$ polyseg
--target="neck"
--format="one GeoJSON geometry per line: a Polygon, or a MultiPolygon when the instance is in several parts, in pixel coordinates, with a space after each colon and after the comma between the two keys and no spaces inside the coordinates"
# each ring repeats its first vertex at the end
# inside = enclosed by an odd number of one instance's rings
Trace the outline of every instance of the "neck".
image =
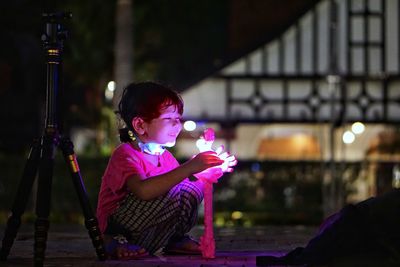
{"type": "Polygon", "coordinates": [[[142,151],[145,153],[152,155],[161,155],[165,150],[165,149],[162,145],[155,143],[141,143],[139,142],[138,144],[142,151]]]}
{"type": "Polygon", "coordinates": [[[161,165],[161,163],[160,158],[161,154],[151,154],[147,153],[140,148],[137,140],[133,140],[135,141],[130,141],[130,143],[135,150],[140,151],[143,153],[144,158],[150,162],[154,165],[158,167],[162,166],[161,165]]]}
{"type": "Polygon", "coordinates": [[[151,143],[145,143],[141,142],[138,138],[136,140],[132,141],[133,146],[134,144],[135,149],[139,150],[146,154],[151,155],[162,155],[165,150],[164,146],[160,144],[149,142],[151,143]]]}

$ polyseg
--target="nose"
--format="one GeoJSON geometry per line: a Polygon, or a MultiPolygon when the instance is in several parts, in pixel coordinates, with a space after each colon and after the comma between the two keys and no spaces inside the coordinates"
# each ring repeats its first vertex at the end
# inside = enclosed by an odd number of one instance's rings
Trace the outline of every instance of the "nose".
{"type": "Polygon", "coordinates": [[[176,125],[182,125],[182,120],[179,118],[178,118],[174,120],[173,123],[174,127],[176,125]]]}
{"type": "Polygon", "coordinates": [[[178,127],[179,128],[179,132],[182,128],[182,120],[180,119],[176,119],[174,123],[174,127],[178,127]]]}

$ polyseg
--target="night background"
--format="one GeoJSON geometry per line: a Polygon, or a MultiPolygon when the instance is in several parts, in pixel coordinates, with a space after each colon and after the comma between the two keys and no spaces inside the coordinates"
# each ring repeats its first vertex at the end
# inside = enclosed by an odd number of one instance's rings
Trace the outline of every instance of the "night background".
{"type": "MultiPolygon", "coordinates": [[[[40,135],[45,95],[45,70],[41,36],[44,31],[44,21],[40,15],[45,12],[72,12],[72,19],[65,21],[64,25],[68,32],[68,36],[64,43],[62,81],[60,93],[60,126],[67,135],[69,128],[75,125],[82,125],[93,127],[100,123],[100,110],[102,105],[106,105],[104,98],[104,89],[108,81],[113,79],[113,63],[115,24],[115,1],[85,1],[2,1],[0,8],[3,14],[0,19],[1,44],[0,55],[0,102],[1,112],[0,150],[9,153],[20,152],[28,148],[33,137],[40,135]]],[[[316,1],[251,1],[154,1],[133,1],[133,55],[134,79],[138,81],[155,80],[169,84],[181,91],[280,33],[316,1]]]]}
{"type": "MultiPolygon", "coordinates": [[[[58,113],[59,128],[64,135],[69,136],[70,130],[76,127],[95,129],[103,127],[113,115],[112,104],[104,98],[104,92],[108,81],[113,80],[114,74],[114,50],[116,1],[84,0],[70,1],[1,1],[0,8],[2,14],[0,21],[0,123],[0,153],[3,172],[0,182],[0,190],[3,200],[13,198],[20,177],[20,173],[33,139],[43,135],[44,121],[46,80],[44,51],[41,36],[45,30],[45,21],[40,14],[52,12],[72,12],[72,18],[61,23],[69,34],[64,42],[63,61],[59,94],[58,113]]],[[[287,27],[317,1],[225,1],[188,1],[178,0],[168,1],[133,1],[133,76],[135,81],[155,80],[168,84],[182,92],[188,87],[281,33],[287,27]]],[[[88,190],[94,205],[96,201],[98,183],[107,162],[112,143],[105,152],[102,146],[105,140],[100,140],[91,144],[78,158],[86,180],[88,190]],[[95,168],[98,164],[102,164],[103,168],[95,168]]],[[[74,193],[65,194],[56,192],[70,186],[69,177],[57,152],[54,180],[53,209],[61,211],[72,207],[66,203],[75,198],[74,193]]],[[[4,210],[8,209],[9,201],[2,201],[4,210]]]]}
{"type": "MultiPolygon", "coordinates": [[[[62,136],[72,140],[90,205],[95,212],[101,179],[113,150],[118,144],[118,121],[115,115],[115,96],[128,82],[157,81],[176,89],[185,101],[184,119],[198,125],[192,130],[183,129],[171,151],[181,164],[197,152],[193,144],[207,126],[216,129],[215,147],[219,142],[241,156],[234,172],[225,174],[214,187],[213,195],[214,215],[213,220],[220,249],[228,254],[216,260],[251,267],[261,249],[280,254],[305,244],[325,217],[373,196],[382,196],[400,186],[400,0],[174,0],[69,0],[65,1],[35,0],[0,1],[0,231],[6,226],[14,200],[25,199],[16,194],[34,140],[44,136],[46,100],[46,53],[42,39],[47,20],[41,16],[45,13],[71,12],[72,18],[61,22],[66,35],[63,45],[57,108],[57,126],[62,136]],[[121,10],[128,2],[130,10],[121,10]],[[121,52],[129,52],[121,61],[121,52]],[[125,27],[131,18],[131,27],[125,27]]],[[[49,221],[61,230],[56,237],[60,243],[49,259],[57,263],[72,255],[78,266],[93,261],[88,255],[93,252],[83,228],[84,216],[68,167],[75,166],[73,160],[64,158],[59,148],[55,151],[49,221]]],[[[397,202],[388,201],[366,216],[372,220],[361,220],[350,226],[349,234],[359,234],[353,241],[367,240],[375,223],[384,230],[371,238],[387,232],[390,239],[398,227],[397,214],[386,208],[398,209],[397,202]],[[357,226],[366,222],[370,223],[371,229],[357,226]]],[[[37,219],[38,185],[34,182],[21,222],[31,227],[37,219]]],[[[22,262],[32,257],[33,231],[24,229],[17,241],[25,247],[17,252],[22,262]]],[[[197,235],[203,231],[204,208],[200,206],[198,223],[194,229],[197,235]]],[[[398,247],[393,246],[389,253],[399,264],[398,247]]],[[[177,259],[186,263],[193,261],[191,257],[177,259]]],[[[361,259],[354,259],[347,266],[355,266],[361,259]]]]}
{"type": "MultiPolygon", "coordinates": [[[[74,135],[74,129],[105,130],[105,134],[96,134],[77,154],[92,205],[96,205],[99,183],[111,152],[116,143],[114,110],[111,101],[105,98],[105,92],[108,82],[115,79],[115,41],[116,1],[72,0],[68,1],[2,1],[0,5],[3,14],[0,19],[0,163],[2,170],[0,182],[1,216],[5,220],[10,203],[14,196],[32,140],[43,135],[46,80],[44,51],[41,39],[46,21],[42,18],[41,13],[59,11],[72,12],[72,19],[64,21],[63,25],[68,32],[62,56],[63,60],[58,108],[59,128],[65,137],[74,135]]],[[[303,15],[319,2],[315,0],[256,1],[225,0],[217,1],[174,0],[170,1],[140,0],[132,2],[133,40],[133,81],[155,80],[168,84],[181,92],[263,45],[278,37],[303,15]]],[[[322,216],[321,201],[321,181],[326,163],[294,161],[263,161],[252,159],[238,163],[236,174],[223,180],[218,188],[217,207],[228,221],[232,211],[239,209],[252,212],[251,223],[318,223],[322,216]],[[262,200],[252,198],[257,193],[262,200]],[[236,194],[232,201],[232,191],[236,194]]],[[[76,207],[77,200],[61,155],[57,152],[54,177],[52,209],[60,221],[67,220],[75,221],[80,212],[76,207]]],[[[344,167],[356,173],[361,169],[358,164],[350,163],[344,167]]],[[[27,208],[32,210],[33,203],[27,208]]]]}

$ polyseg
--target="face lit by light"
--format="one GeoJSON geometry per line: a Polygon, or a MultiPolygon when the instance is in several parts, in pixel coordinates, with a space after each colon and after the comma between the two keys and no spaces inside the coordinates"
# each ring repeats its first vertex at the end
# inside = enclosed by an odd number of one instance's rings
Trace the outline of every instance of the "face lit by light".
{"type": "Polygon", "coordinates": [[[163,109],[159,117],[154,119],[149,122],[144,122],[145,132],[140,138],[145,143],[155,143],[171,147],[175,145],[176,139],[182,128],[181,121],[181,115],[175,106],[171,105],[163,109]]]}
{"type": "Polygon", "coordinates": [[[360,134],[364,132],[365,128],[364,124],[360,122],[357,122],[353,123],[351,128],[353,133],[356,134],[360,134]]]}

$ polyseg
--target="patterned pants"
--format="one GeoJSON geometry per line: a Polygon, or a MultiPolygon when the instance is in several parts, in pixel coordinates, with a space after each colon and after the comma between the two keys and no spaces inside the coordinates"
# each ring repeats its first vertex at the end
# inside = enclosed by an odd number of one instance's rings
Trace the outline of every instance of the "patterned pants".
{"type": "Polygon", "coordinates": [[[178,240],[184,236],[197,223],[197,217],[198,207],[203,197],[203,192],[192,182],[185,180],[172,188],[168,193],[153,200],[147,201],[139,199],[131,193],[125,199],[109,220],[109,226],[106,231],[106,234],[116,235],[121,234],[128,238],[129,242],[140,246],[144,248],[151,254],[163,247],[171,240],[178,240]]]}

